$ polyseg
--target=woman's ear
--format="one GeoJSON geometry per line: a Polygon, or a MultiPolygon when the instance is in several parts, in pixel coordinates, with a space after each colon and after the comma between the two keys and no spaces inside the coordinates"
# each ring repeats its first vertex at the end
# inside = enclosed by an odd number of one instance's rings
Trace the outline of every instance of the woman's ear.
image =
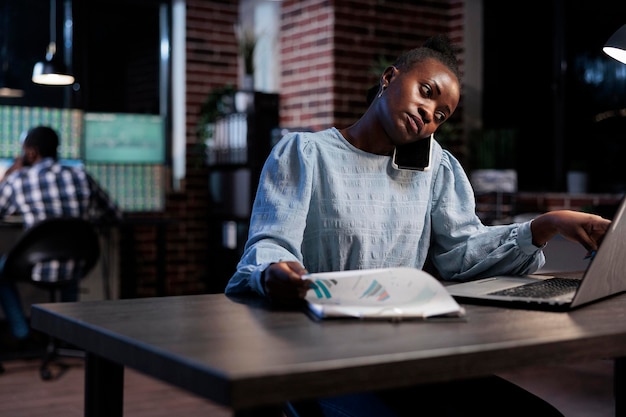
{"type": "Polygon", "coordinates": [[[396,67],[394,66],[390,66],[385,69],[385,70],[382,75],[380,81],[380,85],[378,97],[380,97],[385,89],[388,87],[391,81],[395,75],[397,71],[396,67]]]}

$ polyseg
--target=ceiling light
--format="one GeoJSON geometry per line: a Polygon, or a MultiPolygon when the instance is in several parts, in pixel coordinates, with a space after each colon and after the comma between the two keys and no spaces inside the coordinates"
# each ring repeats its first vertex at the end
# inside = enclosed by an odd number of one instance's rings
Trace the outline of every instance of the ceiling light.
{"type": "Polygon", "coordinates": [[[626,23],[621,28],[616,31],[609,39],[603,48],[603,50],[606,54],[619,61],[626,64],[626,23]]]}
{"type": "Polygon", "coordinates": [[[51,0],[50,17],[50,42],[47,49],[45,61],[41,61],[36,63],[33,70],[32,79],[33,83],[48,85],[69,85],[73,83],[75,79],[67,69],[65,65],[56,55],[56,0],[51,0]]]}
{"type": "Polygon", "coordinates": [[[8,48],[10,32],[9,2],[7,1],[5,4],[3,24],[4,30],[4,35],[0,60],[2,67],[0,71],[0,98],[18,98],[24,96],[24,90],[18,88],[18,84],[12,75],[9,67],[9,63],[12,59],[8,52],[8,48]]]}

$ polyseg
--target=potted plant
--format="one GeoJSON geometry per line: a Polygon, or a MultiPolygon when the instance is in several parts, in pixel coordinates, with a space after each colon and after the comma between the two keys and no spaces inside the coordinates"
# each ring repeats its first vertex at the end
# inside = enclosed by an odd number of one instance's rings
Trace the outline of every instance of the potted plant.
{"type": "Polygon", "coordinates": [[[249,28],[245,28],[238,23],[235,27],[235,32],[238,42],[239,48],[239,52],[243,65],[244,72],[242,86],[244,90],[254,90],[254,53],[257,42],[257,39],[253,30],[249,28]]]}
{"type": "Polygon", "coordinates": [[[513,129],[477,129],[472,131],[470,136],[471,158],[471,180],[476,192],[507,192],[512,193],[517,191],[517,173],[515,169],[515,151],[517,132],[513,129]]]}
{"type": "Polygon", "coordinates": [[[210,91],[207,97],[201,106],[197,126],[197,134],[201,144],[205,149],[208,162],[212,164],[213,151],[215,147],[215,128],[217,119],[222,116],[233,112],[234,108],[234,97],[236,90],[233,85],[228,84],[223,86],[214,88],[210,91]]]}

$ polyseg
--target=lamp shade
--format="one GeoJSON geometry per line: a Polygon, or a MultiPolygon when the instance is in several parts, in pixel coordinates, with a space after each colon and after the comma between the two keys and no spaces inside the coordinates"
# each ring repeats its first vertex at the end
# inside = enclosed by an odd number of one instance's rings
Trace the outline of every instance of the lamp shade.
{"type": "Polygon", "coordinates": [[[7,62],[3,62],[2,69],[0,72],[0,98],[19,98],[24,96],[24,90],[20,88],[19,84],[16,79],[11,72],[7,62]]]}
{"type": "Polygon", "coordinates": [[[24,96],[24,90],[15,86],[4,80],[0,80],[0,98],[19,98],[24,96]]]}
{"type": "Polygon", "coordinates": [[[74,82],[74,78],[68,71],[64,64],[53,56],[52,59],[41,61],[36,63],[33,69],[32,80],[34,83],[46,85],[55,85],[59,86],[64,85],[69,85],[74,82]]]}
{"type": "Polygon", "coordinates": [[[24,96],[24,92],[23,90],[9,87],[4,87],[0,86],[0,98],[19,98],[24,96]]]}
{"type": "Polygon", "coordinates": [[[74,78],[68,70],[67,67],[56,55],[56,0],[50,0],[50,42],[47,49],[45,61],[41,61],[36,63],[33,69],[32,77],[32,81],[37,84],[61,86],[65,85],[69,85],[74,82],[74,78]]]}
{"type": "Polygon", "coordinates": [[[626,24],[625,24],[613,34],[606,43],[602,50],[611,57],[623,63],[626,63],[626,24]]]}
{"type": "Polygon", "coordinates": [[[10,65],[14,60],[9,51],[10,37],[12,32],[10,26],[11,20],[11,11],[9,2],[4,2],[4,8],[2,11],[3,20],[0,27],[3,29],[2,38],[2,44],[0,48],[0,98],[19,98],[24,96],[24,90],[19,87],[20,84],[11,70],[10,65]]]}

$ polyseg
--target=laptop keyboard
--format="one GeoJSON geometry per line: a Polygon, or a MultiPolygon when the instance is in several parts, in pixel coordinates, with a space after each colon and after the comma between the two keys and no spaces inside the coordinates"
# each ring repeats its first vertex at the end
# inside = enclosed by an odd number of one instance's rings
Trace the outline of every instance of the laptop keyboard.
{"type": "Polygon", "coordinates": [[[543,280],[526,284],[519,286],[489,293],[489,295],[498,295],[522,297],[547,298],[561,295],[576,290],[581,281],[578,279],[554,277],[543,280]]]}

